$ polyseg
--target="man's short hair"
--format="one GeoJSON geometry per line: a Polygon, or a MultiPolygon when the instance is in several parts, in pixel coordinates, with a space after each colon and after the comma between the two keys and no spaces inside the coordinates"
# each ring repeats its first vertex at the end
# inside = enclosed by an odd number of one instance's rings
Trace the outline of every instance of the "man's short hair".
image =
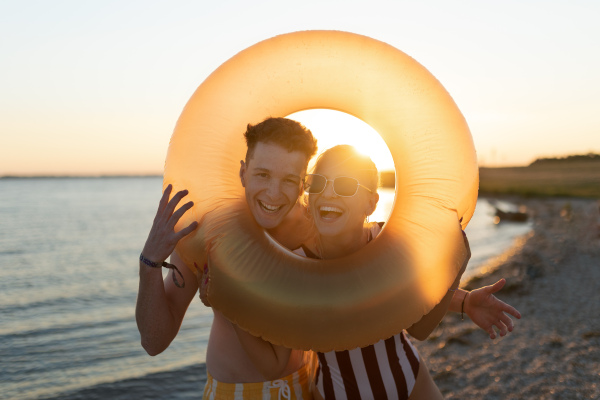
{"type": "Polygon", "coordinates": [[[314,156],[317,151],[317,141],[313,136],[311,131],[298,122],[290,119],[278,117],[280,118],[268,118],[258,124],[254,125],[248,124],[244,136],[246,140],[247,150],[245,161],[247,163],[252,157],[256,144],[260,142],[276,144],[288,150],[288,152],[299,151],[306,156],[307,162],[314,156]]]}

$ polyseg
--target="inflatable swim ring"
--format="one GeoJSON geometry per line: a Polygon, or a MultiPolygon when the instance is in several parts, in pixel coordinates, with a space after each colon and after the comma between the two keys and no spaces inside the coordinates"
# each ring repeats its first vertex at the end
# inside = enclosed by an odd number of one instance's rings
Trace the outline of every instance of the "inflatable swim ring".
{"type": "Polygon", "coordinates": [[[186,188],[195,205],[178,224],[177,230],[197,219],[202,227],[179,243],[177,250],[188,265],[203,264],[208,256],[210,275],[208,297],[213,307],[242,328],[273,343],[295,348],[322,351],[347,349],[370,344],[394,334],[418,321],[439,303],[457,276],[467,257],[458,219],[464,228],[473,214],[477,196],[478,172],[474,146],[466,121],[446,90],[424,67],[406,54],[387,44],[361,35],[336,31],[307,31],[281,35],[261,42],[237,54],[219,67],[197,89],[182,112],[171,139],[165,166],[164,185],[173,184],[174,192],[186,188]],[[331,260],[315,260],[300,257],[281,247],[260,229],[249,214],[238,175],[239,163],[245,156],[243,133],[247,124],[314,108],[334,109],[356,116],[376,129],[390,148],[396,168],[396,200],[385,229],[372,243],[347,257],[331,260]]]}

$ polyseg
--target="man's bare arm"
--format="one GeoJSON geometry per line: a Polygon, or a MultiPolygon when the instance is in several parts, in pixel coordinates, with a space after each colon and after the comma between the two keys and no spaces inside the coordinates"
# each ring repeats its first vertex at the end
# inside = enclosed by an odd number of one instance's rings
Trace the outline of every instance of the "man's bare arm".
{"type": "Polygon", "coordinates": [[[166,349],[175,337],[180,327],[187,308],[194,297],[198,288],[196,278],[192,272],[174,251],[177,242],[196,228],[196,222],[178,232],[173,231],[178,219],[194,204],[190,202],[185,204],[175,212],[175,208],[180,200],[186,195],[187,191],[178,192],[169,202],[169,196],[172,189],[170,184],[163,194],[150,232],[142,253],[147,259],[156,263],[162,263],[172,252],[171,263],[175,265],[183,276],[185,287],[181,288],[175,285],[172,275],[174,271],[170,269],[167,277],[163,280],[161,268],[153,268],[140,261],[139,272],[140,278],[138,296],[136,306],[136,320],[141,337],[142,346],[151,355],[157,355],[166,349]]]}
{"type": "Polygon", "coordinates": [[[172,278],[173,270],[170,270],[163,282],[161,269],[148,267],[140,261],[140,279],[138,295],[136,306],[136,321],[141,337],[141,344],[148,354],[153,356],[159,354],[168,347],[177,334],[189,305],[195,296],[198,290],[195,276],[175,252],[170,258],[170,262],[178,267],[185,279],[185,288],[180,288],[175,285],[172,278]]]}

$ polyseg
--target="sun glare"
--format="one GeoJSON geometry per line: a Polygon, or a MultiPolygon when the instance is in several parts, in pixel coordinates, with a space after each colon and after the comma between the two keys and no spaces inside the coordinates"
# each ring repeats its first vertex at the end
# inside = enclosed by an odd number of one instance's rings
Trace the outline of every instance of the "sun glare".
{"type": "MultiPolygon", "coordinates": [[[[348,144],[356,147],[358,151],[369,156],[375,163],[379,171],[394,171],[394,164],[391,154],[385,142],[375,130],[363,121],[351,115],[337,111],[325,109],[315,109],[302,111],[290,115],[287,117],[298,121],[311,130],[318,141],[319,154],[331,147],[341,144],[348,144]]],[[[309,171],[312,166],[313,161],[309,165],[309,171]]]]}

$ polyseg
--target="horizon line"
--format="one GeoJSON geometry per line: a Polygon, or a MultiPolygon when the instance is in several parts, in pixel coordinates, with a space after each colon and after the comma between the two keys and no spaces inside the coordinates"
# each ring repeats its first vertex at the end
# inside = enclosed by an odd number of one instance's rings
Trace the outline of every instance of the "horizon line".
{"type": "MultiPolygon", "coordinates": [[[[79,174],[71,174],[66,173],[62,174],[10,174],[0,175],[0,179],[51,179],[74,178],[144,178],[163,177],[163,173],[101,173],[79,174]]],[[[527,167],[528,165],[497,166],[479,165],[478,168],[504,168],[527,167]]],[[[395,170],[391,169],[387,169],[379,172],[380,174],[389,173],[395,173],[395,170]]]]}

